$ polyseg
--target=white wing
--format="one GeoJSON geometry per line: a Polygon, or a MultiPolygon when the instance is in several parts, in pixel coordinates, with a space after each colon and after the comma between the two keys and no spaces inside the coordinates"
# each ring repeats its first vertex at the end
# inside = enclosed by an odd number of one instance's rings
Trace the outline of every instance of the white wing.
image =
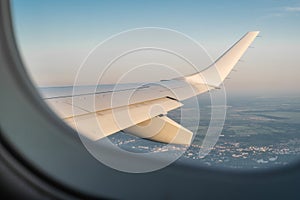
{"type": "Polygon", "coordinates": [[[208,91],[213,89],[218,88],[253,41],[257,36],[259,32],[249,32],[244,36],[210,66],[206,69],[198,73],[181,78],[161,81],[157,83],[152,83],[126,88],[104,91],[99,91],[93,94],[85,93],[78,94],[74,96],[61,94],[48,96],[45,100],[56,113],[70,125],[75,128],[82,134],[92,140],[97,140],[122,130],[137,136],[165,143],[190,144],[193,133],[175,122],[166,116],[167,112],[182,106],[181,101],[208,91]]]}

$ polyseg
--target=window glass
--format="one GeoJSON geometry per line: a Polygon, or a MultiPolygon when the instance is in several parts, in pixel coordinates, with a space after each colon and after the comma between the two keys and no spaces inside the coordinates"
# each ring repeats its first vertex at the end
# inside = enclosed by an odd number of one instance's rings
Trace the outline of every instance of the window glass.
{"type": "MultiPolygon", "coordinates": [[[[76,108],[66,108],[72,104],[71,98],[63,104],[50,100],[57,97],[79,96],[91,92],[123,91],[138,88],[146,89],[150,83],[163,82],[174,78],[187,76],[206,68],[248,31],[261,31],[259,36],[239,61],[222,86],[221,91],[216,90],[182,102],[185,106],[169,111],[167,116],[192,131],[195,137],[190,147],[162,143],[144,139],[121,131],[107,137],[117,147],[126,151],[136,153],[159,152],[169,152],[180,155],[176,158],[198,165],[245,169],[256,169],[285,166],[299,158],[300,152],[300,102],[299,83],[300,43],[299,36],[300,4],[293,1],[220,1],[216,0],[210,1],[133,1],[63,0],[42,1],[38,0],[13,0],[12,4],[15,33],[19,49],[28,73],[43,98],[58,115],[68,122],[68,114],[86,114],[76,108]],[[200,153],[210,126],[215,127],[211,123],[215,106],[211,96],[219,95],[226,115],[221,124],[222,128],[215,143],[204,156],[200,153]],[[110,63],[116,55],[121,56],[108,66],[103,63],[110,63]],[[195,61],[193,67],[184,58],[195,61]],[[152,48],[161,45],[161,48],[152,48]],[[143,47],[142,51],[137,47],[143,47]],[[185,53],[189,55],[180,56],[185,53]]],[[[77,97],[74,102],[84,100],[77,97]]],[[[87,130],[92,126],[86,125],[87,130]]]]}

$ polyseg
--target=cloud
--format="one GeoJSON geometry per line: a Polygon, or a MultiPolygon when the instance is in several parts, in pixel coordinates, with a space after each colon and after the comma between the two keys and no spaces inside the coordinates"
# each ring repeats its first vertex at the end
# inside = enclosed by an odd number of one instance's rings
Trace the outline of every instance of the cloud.
{"type": "Polygon", "coordinates": [[[268,19],[279,18],[288,16],[293,15],[299,16],[300,12],[300,6],[298,5],[292,5],[294,6],[277,7],[271,8],[268,10],[267,10],[265,15],[260,18],[262,19],[268,19]]]}
{"type": "Polygon", "coordinates": [[[284,11],[291,12],[300,12],[300,6],[296,7],[284,7],[284,11]]]}

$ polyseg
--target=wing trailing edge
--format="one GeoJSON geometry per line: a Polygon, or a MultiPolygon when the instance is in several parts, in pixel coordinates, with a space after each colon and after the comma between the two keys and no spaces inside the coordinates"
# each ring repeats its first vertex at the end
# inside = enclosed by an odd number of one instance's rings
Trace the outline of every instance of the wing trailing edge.
{"type": "Polygon", "coordinates": [[[117,132],[133,126],[140,123],[148,120],[152,118],[163,114],[167,114],[168,111],[181,107],[183,105],[179,102],[168,98],[162,98],[153,100],[121,107],[94,112],[86,114],[78,115],[67,118],[65,118],[65,122],[75,129],[79,131],[79,133],[93,141],[101,139],[117,132]]]}

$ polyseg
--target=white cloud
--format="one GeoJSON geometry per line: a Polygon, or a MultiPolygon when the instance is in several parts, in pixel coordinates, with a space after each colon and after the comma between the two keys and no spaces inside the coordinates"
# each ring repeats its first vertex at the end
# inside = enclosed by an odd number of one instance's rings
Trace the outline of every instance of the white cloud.
{"type": "Polygon", "coordinates": [[[300,6],[298,7],[285,7],[284,10],[290,12],[300,12],[300,6]]]}

